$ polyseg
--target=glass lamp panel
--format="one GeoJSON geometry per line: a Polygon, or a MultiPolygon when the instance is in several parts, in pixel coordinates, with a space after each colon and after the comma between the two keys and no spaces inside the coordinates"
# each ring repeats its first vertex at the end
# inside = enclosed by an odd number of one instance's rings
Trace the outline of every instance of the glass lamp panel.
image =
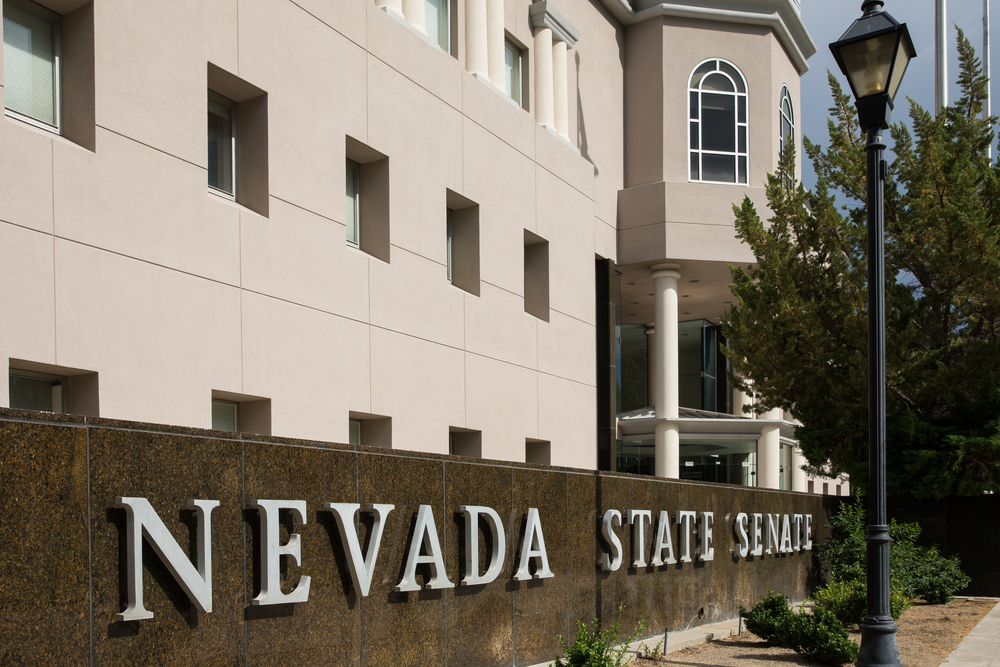
{"type": "Polygon", "coordinates": [[[3,2],[3,14],[4,102],[7,109],[54,127],[57,125],[56,88],[58,84],[56,66],[56,27],[53,22],[10,2],[3,2]]]}
{"type": "Polygon", "coordinates": [[[735,157],[730,155],[722,155],[702,154],[702,161],[704,172],[701,180],[706,181],[730,183],[736,183],[736,164],[735,157]]]}
{"type": "Polygon", "coordinates": [[[840,47],[840,53],[847,71],[847,75],[857,98],[883,93],[887,90],[889,71],[897,40],[897,33],[888,33],[840,47]]]}
{"type": "Polygon", "coordinates": [[[689,88],[695,89],[698,88],[703,77],[708,73],[716,70],[717,61],[712,60],[704,63],[697,68],[693,73],[690,80],[689,88]]]}
{"type": "Polygon", "coordinates": [[[229,195],[234,195],[233,160],[234,147],[233,124],[233,109],[226,99],[210,93],[208,100],[208,185],[229,195]]]}
{"type": "Polygon", "coordinates": [[[702,90],[707,90],[723,92],[736,92],[733,83],[728,77],[721,74],[716,73],[706,76],[701,85],[702,90]]]}
{"type": "Polygon", "coordinates": [[[900,34],[900,37],[896,52],[895,63],[888,86],[888,92],[891,99],[894,99],[899,86],[905,73],[910,59],[915,55],[909,39],[900,34]]]}
{"type": "Polygon", "coordinates": [[[359,240],[359,166],[355,163],[348,160],[346,168],[346,214],[347,240],[351,245],[358,246],[359,240]]]}
{"type": "Polygon", "coordinates": [[[733,95],[706,93],[702,96],[701,146],[703,150],[736,152],[736,130],[735,99],[733,95]]]}

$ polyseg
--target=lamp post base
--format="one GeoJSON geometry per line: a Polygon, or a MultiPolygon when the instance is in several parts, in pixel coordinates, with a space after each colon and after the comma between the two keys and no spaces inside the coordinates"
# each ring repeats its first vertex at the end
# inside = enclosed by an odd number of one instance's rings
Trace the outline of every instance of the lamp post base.
{"type": "Polygon", "coordinates": [[[895,636],[898,629],[891,617],[874,617],[866,616],[860,624],[860,628],[862,636],[858,660],[856,662],[857,667],[901,667],[900,657],[895,636]]]}

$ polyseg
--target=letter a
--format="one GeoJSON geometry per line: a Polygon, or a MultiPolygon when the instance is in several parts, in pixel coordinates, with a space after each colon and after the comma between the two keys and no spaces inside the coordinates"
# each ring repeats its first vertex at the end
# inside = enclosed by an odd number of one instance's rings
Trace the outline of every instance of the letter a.
{"type": "Polygon", "coordinates": [[[419,591],[420,587],[416,582],[416,566],[425,564],[431,566],[432,574],[424,586],[429,589],[438,589],[451,588],[455,587],[447,578],[442,552],[438,538],[431,505],[421,505],[418,511],[413,537],[402,578],[396,587],[397,592],[419,591]],[[421,546],[427,551],[425,555],[420,554],[421,546]]]}
{"type": "Polygon", "coordinates": [[[537,508],[530,508],[528,512],[519,567],[514,577],[515,580],[521,581],[533,578],[539,579],[550,578],[554,576],[549,567],[542,529],[537,508]],[[534,574],[529,574],[529,563],[532,558],[536,558],[540,561],[534,574]]]}

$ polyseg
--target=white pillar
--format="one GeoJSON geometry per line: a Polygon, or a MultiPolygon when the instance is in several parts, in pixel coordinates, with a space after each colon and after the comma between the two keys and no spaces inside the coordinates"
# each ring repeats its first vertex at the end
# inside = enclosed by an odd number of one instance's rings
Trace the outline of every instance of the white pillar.
{"type": "Polygon", "coordinates": [[[651,406],[655,406],[655,389],[656,359],[655,348],[656,344],[655,337],[655,323],[647,323],[645,326],[647,358],[647,405],[651,406]]]}
{"type": "Polygon", "coordinates": [[[491,83],[502,90],[505,86],[505,61],[504,4],[504,0],[486,0],[486,11],[487,17],[486,30],[486,39],[488,55],[488,73],[491,83]]]}
{"type": "Polygon", "coordinates": [[[403,18],[403,13],[402,0],[380,0],[378,5],[396,13],[398,17],[403,18]]]}
{"type": "MultiPolygon", "coordinates": [[[[757,452],[757,484],[759,488],[779,489],[780,485],[780,425],[765,425],[761,429],[761,436],[758,441],[757,452]]],[[[777,420],[782,419],[782,412],[780,408],[776,408],[762,415],[760,419],[777,420]]]]}
{"type": "Polygon", "coordinates": [[[402,0],[403,10],[404,17],[411,25],[422,33],[426,34],[425,17],[425,0],[402,0]]]}
{"type": "MultiPolygon", "coordinates": [[[[659,264],[652,267],[652,276],[654,284],[655,340],[656,371],[654,382],[655,414],[656,418],[677,419],[679,412],[678,308],[677,282],[680,277],[680,266],[675,264],[659,264]]],[[[657,477],[679,478],[679,426],[675,423],[661,422],[655,426],[655,464],[657,477]]]]}
{"type": "Polygon", "coordinates": [[[468,72],[488,78],[488,73],[487,0],[466,0],[465,6],[466,26],[466,68],[468,72]]]}
{"type": "Polygon", "coordinates": [[[553,70],[553,97],[554,119],[555,128],[558,133],[568,138],[568,90],[567,67],[567,44],[561,40],[554,43],[553,48],[552,66],[553,70]]]}
{"type": "Polygon", "coordinates": [[[807,492],[807,477],[805,472],[801,467],[807,462],[798,446],[794,446],[792,454],[792,491],[803,492],[807,492]]]}
{"type": "Polygon", "coordinates": [[[554,125],[553,96],[553,72],[552,65],[553,47],[552,32],[550,28],[544,27],[538,27],[534,38],[535,84],[535,118],[537,123],[550,126],[554,125]]]}

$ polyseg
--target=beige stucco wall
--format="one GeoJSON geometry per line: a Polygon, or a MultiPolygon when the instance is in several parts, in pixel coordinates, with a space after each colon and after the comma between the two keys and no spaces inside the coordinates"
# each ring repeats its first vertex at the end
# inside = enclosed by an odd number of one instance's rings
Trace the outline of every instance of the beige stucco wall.
{"type": "MultiPolygon", "coordinates": [[[[569,138],[578,153],[533,121],[533,85],[520,109],[465,72],[464,3],[454,3],[452,54],[441,52],[369,0],[177,0],[150,2],[106,0],[94,4],[96,151],[5,116],[0,123],[0,274],[4,316],[0,318],[0,364],[12,359],[99,372],[101,416],[208,428],[212,390],[270,398],[272,434],[346,442],[349,412],[391,416],[394,448],[447,453],[449,426],[483,431],[483,457],[524,461],[524,438],[552,441],[552,464],[595,466],[594,256],[614,256],[617,201],[623,173],[621,28],[602,6],[583,0],[561,0],[558,10],[583,33],[568,59],[569,138]],[[267,93],[269,214],[265,217],[206,191],[206,87],[209,62],[267,93]],[[348,247],[345,241],[345,142],[349,136],[390,157],[390,263],[348,247]],[[445,275],[445,201],[448,188],[479,205],[481,286],[478,298],[449,284],[445,275]],[[549,241],[551,311],[548,323],[523,312],[523,229],[549,241]]],[[[523,73],[533,81],[532,33],[526,0],[505,2],[505,30],[527,49],[523,73]]],[[[7,405],[7,383],[1,384],[0,403],[7,405]]]]}

